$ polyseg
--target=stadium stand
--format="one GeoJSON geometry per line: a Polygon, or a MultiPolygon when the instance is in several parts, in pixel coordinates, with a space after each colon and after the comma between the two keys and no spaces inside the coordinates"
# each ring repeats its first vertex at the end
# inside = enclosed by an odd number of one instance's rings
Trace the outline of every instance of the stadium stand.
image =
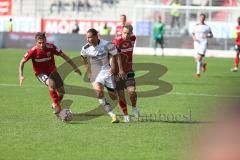
{"type": "MultiPolygon", "coordinates": [[[[131,0],[73,0],[44,0],[40,1],[26,0],[14,0],[13,3],[13,15],[28,16],[32,16],[37,17],[35,16],[48,17],[60,17],[58,16],[65,17],[80,18],[89,19],[95,16],[95,19],[102,19],[103,16],[105,20],[106,19],[118,19],[119,15],[123,13],[127,15],[131,18],[133,17],[133,5],[152,5],[156,4],[163,5],[169,5],[172,0],[137,0],[139,1],[131,0]]],[[[180,0],[181,5],[189,5],[198,6],[202,5],[211,6],[237,6],[239,2],[236,0],[216,0],[212,1],[208,0],[200,1],[202,0],[180,0]]],[[[215,13],[215,18],[216,20],[220,19],[224,19],[225,12],[218,11],[220,13],[215,13]]],[[[150,19],[153,17],[145,17],[150,19]]]]}

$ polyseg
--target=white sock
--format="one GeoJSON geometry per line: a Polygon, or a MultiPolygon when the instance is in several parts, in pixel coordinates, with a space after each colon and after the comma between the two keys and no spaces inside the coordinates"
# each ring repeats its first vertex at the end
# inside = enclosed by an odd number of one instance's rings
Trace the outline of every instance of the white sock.
{"type": "Polygon", "coordinates": [[[100,104],[103,106],[107,103],[107,101],[105,97],[101,98],[103,99],[98,99],[100,104]]]}
{"type": "Polygon", "coordinates": [[[197,61],[196,69],[196,73],[199,74],[200,74],[201,65],[201,61],[197,61]]]}
{"type": "Polygon", "coordinates": [[[200,66],[202,67],[204,63],[202,59],[200,62],[200,66]]]}
{"type": "Polygon", "coordinates": [[[108,112],[108,113],[110,117],[114,116],[115,114],[111,111],[108,112]]]}
{"type": "Polygon", "coordinates": [[[99,99],[99,102],[102,106],[105,111],[111,116],[112,116],[112,107],[107,101],[105,97],[101,98],[103,99],[99,99]]]}

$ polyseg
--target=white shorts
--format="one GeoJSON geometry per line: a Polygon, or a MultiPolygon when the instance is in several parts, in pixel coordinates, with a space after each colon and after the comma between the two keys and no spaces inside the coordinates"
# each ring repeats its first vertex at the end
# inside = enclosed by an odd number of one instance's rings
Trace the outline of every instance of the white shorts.
{"type": "Polygon", "coordinates": [[[206,41],[201,42],[197,41],[194,41],[194,44],[195,56],[198,55],[206,56],[205,55],[207,49],[207,45],[208,46],[206,41]]]}
{"type": "Polygon", "coordinates": [[[111,89],[115,89],[116,85],[114,79],[114,77],[110,75],[108,70],[102,70],[96,75],[91,75],[91,79],[90,80],[92,84],[96,83],[100,83],[106,87],[111,89]]]}

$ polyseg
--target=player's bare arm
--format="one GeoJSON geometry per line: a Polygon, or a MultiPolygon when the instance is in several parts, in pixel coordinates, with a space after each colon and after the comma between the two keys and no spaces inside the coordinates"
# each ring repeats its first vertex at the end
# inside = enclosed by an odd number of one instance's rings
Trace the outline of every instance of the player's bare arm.
{"type": "Polygon", "coordinates": [[[193,42],[194,41],[198,41],[195,35],[195,33],[192,33],[193,42]]]}
{"type": "Polygon", "coordinates": [[[20,60],[19,71],[19,81],[21,87],[24,79],[25,79],[23,73],[24,66],[25,62],[26,62],[24,58],[22,58],[21,62],[20,60]]]}
{"type": "Polygon", "coordinates": [[[117,59],[117,61],[119,68],[119,77],[123,79],[125,79],[126,75],[123,69],[121,56],[122,55],[119,54],[115,55],[117,59]]]}
{"type": "Polygon", "coordinates": [[[114,74],[116,68],[116,64],[113,62],[116,62],[116,57],[114,56],[110,56],[109,61],[111,67],[109,71],[109,74],[112,75],[114,74]]]}
{"type": "Polygon", "coordinates": [[[81,71],[79,70],[77,66],[65,53],[61,53],[60,56],[67,62],[71,65],[74,70],[74,72],[80,75],[81,75],[81,71]]]}
{"type": "Polygon", "coordinates": [[[90,68],[88,62],[87,58],[82,56],[81,55],[82,62],[85,70],[87,74],[89,80],[90,80],[91,74],[90,68]]]}

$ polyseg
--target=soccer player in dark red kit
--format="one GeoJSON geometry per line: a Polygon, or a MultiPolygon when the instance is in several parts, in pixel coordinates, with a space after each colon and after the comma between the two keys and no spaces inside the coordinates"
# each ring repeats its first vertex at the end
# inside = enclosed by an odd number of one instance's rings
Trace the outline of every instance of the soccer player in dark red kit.
{"type": "Polygon", "coordinates": [[[116,27],[116,30],[115,37],[117,37],[121,36],[123,28],[126,24],[127,20],[126,14],[125,16],[124,14],[120,16],[120,25],[119,23],[116,27]]]}
{"type": "Polygon", "coordinates": [[[237,22],[238,22],[238,26],[236,26],[236,32],[235,30],[236,34],[236,44],[235,46],[236,54],[234,66],[231,70],[231,71],[236,72],[238,71],[239,61],[240,47],[240,17],[238,17],[237,22]]]}
{"type": "MultiPolygon", "coordinates": [[[[136,37],[133,33],[133,29],[132,25],[128,24],[123,27],[122,31],[122,35],[118,37],[115,37],[114,42],[114,43],[119,51],[121,56],[123,69],[126,74],[126,78],[122,79],[117,76],[118,71],[117,70],[115,71],[116,77],[115,75],[116,81],[116,88],[119,98],[119,104],[121,108],[124,115],[124,121],[126,122],[130,122],[130,120],[128,114],[126,101],[124,91],[125,88],[130,96],[130,99],[132,107],[132,112],[137,119],[140,115],[139,111],[136,105],[137,101],[137,98],[135,82],[135,77],[134,79],[135,74],[133,70],[132,58],[133,54],[134,42],[135,44],[136,37]]],[[[118,65],[116,64],[118,63],[114,62],[110,65],[118,65]]],[[[113,67],[117,69],[119,67],[113,67]]]]}
{"type": "Polygon", "coordinates": [[[75,72],[81,75],[80,71],[76,65],[63,51],[59,49],[53,44],[47,43],[46,37],[44,32],[38,32],[35,36],[35,40],[36,44],[28,51],[22,59],[20,63],[19,70],[19,78],[20,86],[22,86],[24,78],[23,71],[25,62],[26,63],[30,58],[32,61],[33,69],[38,80],[44,84],[48,86],[51,99],[53,103],[52,105],[55,111],[56,112],[54,112],[57,116],[61,109],[60,103],[65,93],[62,79],[57,71],[54,58],[54,55],[60,56],[72,66],[75,72]]]}

